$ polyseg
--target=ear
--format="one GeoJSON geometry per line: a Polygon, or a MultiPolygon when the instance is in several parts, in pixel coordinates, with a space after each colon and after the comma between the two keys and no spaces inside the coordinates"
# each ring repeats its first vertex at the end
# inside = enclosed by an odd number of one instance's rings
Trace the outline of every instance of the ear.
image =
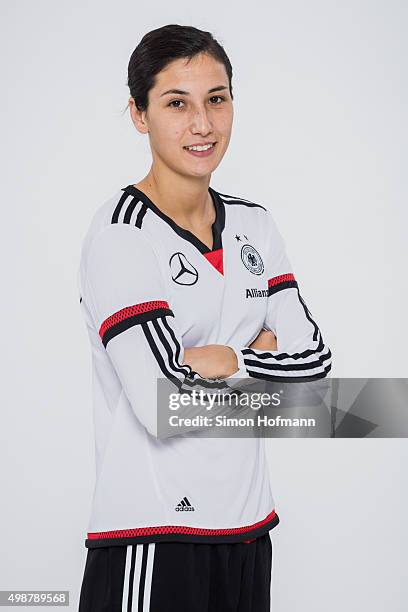
{"type": "Polygon", "coordinates": [[[134,98],[131,96],[129,99],[129,108],[132,121],[138,131],[143,134],[148,133],[148,126],[146,116],[146,110],[139,110],[136,105],[134,98]]]}

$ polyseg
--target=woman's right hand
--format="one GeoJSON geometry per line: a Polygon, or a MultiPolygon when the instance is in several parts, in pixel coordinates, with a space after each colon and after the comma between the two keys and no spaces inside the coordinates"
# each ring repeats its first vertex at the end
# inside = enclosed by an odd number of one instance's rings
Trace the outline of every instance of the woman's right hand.
{"type": "MultiPolygon", "coordinates": [[[[184,348],[184,359],[183,363],[190,366],[192,370],[198,372],[202,377],[209,378],[223,378],[233,375],[237,370],[237,358],[234,349],[228,346],[214,344],[204,346],[184,348]]],[[[249,348],[268,351],[277,350],[277,341],[273,332],[262,329],[256,338],[249,346],[249,348]]]]}
{"type": "Polygon", "coordinates": [[[248,348],[256,349],[261,350],[272,351],[277,350],[277,341],[276,337],[273,332],[263,329],[262,329],[255,340],[250,344],[248,348]]]}

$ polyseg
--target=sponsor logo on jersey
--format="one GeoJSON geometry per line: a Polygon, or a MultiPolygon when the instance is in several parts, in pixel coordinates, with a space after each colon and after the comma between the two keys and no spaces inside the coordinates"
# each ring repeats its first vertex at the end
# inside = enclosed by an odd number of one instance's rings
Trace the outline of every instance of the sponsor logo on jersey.
{"type": "Polygon", "coordinates": [[[170,268],[171,270],[172,280],[176,283],[180,285],[187,285],[185,286],[193,285],[197,282],[198,278],[198,272],[194,266],[189,262],[184,254],[180,252],[175,252],[171,257],[169,261],[170,268]]]}
{"type": "Polygon", "coordinates": [[[264,266],[263,261],[260,255],[254,247],[248,244],[244,244],[241,249],[241,257],[242,261],[247,269],[252,273],[256,275],[262,274],[264,270],[264,266]]]}
{"type": "Polygon", "coordinates": [[[195,509],[190,503],[187,497],[185,497],[176,505],[175,510],[176,511],[195,511],[195,509]]]}
{"type": "Polygon", "coordinates": [[[268,297],[268,289],[260,289],[254,288],[248,289],[247,287],[246,292],[246,298],[264,297],[268,297]]]}

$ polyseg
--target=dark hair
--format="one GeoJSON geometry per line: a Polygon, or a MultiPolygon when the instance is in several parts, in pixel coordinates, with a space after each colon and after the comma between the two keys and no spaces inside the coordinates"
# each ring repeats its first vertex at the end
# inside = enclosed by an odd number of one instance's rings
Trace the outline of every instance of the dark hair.
{"type": "Polygon", "coordinates": [[[224,64],[228,75],[230,95],[232,99],[232,66],[224,49],[211,33],[194,27],[175,24],[168,24],[145,34],[131,55],[128,67],[128,80],[127,84],[130,90],[130,94],[135,101],[136,107],[140,110],[146,110],[148,105],[148,93],[155,83],[155,76],[171,62],[176,59],[185,57],[189,60],[199,53],[205,53],[211,56],[216,60],[224,64]]]}

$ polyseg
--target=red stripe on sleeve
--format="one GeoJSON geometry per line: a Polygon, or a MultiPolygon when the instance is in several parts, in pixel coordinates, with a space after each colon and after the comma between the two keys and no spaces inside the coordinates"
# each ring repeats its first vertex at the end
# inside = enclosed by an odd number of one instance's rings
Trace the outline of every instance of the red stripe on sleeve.
{"type": "Polygon", "coordinates": [[[164,308],[168,309],[169,305],[167,301],[148,301],[123,308],[107,318],[102,324],[99,330],[99,334],[101,338],[108,329],[122,321],[132,316],[155,310],[164,308]]]}
{"type": "Polygon", "coordinates": [[[268,279],[268,287],[276,286],[277,285],[284,282],[290,281],[294,281],[296,279],[295,278],[292,272],[288,274],[281,275],[268,279]]]}

